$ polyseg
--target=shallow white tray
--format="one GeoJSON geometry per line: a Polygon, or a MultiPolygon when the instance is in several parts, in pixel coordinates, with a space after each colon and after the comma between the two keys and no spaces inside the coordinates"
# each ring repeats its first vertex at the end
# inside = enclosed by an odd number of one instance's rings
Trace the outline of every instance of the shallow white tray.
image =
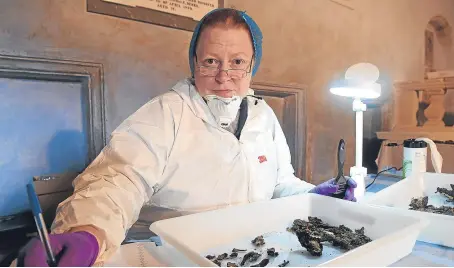
{"type": "MultiPolygon", "coordinates": [[[[382,207],[350,202],[338,199],[312,194],[304,194],[232,207],[159,221],[154,223],[150,226],[151,230],[186,256],[197,265],[204,266],[217,266],[204,257],[209,253],[214,254],[221,254],[224,250],[243,247],[256,236],[266,234],[272,237],[265,238],[268,243],[264,247],[275,246],[281,250],[280,258],[290,258],[289,266],[387,266],[410,254],[420,232],[428,223],[415,217],[400,215],[398,211],[382,207]],[[308,216],[318,217],[328,224],[337,226],[342,224],[352,229],[358,229],[365,226],[365,234],[374,240],[367,244],[345,253],[327,246],[321,258],[308,255],[305,251],[286,230],[297,218],[307,220],[308,216]]],[[[271,266],[279,264],[280,259],[267,266],[271,266]]]]}
{"type": "Polygon", "coordinates": [[[454,174],[423,173],[418,175],[413,175],[386,188],[363,200],[364,203],[397,208],[405,215],[415,216],[429,221],[430,223],[421,233],[417,240],[425,242],[436,244],[449,247],[454,247],[454,216],[436,214],[432,213],[409,210],[410,199],[425,196],[429,196],[429,205],[440,206],[442,205],[454,207],[454,203],[450,202],[446,202],[447,198],[436,192],[437,187],[443,187],[451,190],[450,184],[454,184],[454,174]]]}

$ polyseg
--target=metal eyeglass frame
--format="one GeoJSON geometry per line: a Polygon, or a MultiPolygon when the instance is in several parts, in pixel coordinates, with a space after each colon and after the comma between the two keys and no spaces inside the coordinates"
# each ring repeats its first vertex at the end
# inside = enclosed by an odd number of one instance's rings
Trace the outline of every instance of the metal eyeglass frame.
{"type": "Polygon", "coordinates": [[[254,58],[254,55],[251,59],[248,67],[246,67],[246,69],[222,69],[218,67],[211,67],[200,65],[198,65],[198,59],[197,54],[194,54],[195,56],[197,67],[197,69],[205,68],[206,69],[212,70],[216,69],[219,71],[214,75],[202,75],[205,76],[210,77],[214,77],[220,73],[222,71],[226,72],[227,75],[232,79],[242,79],[249,73],[251,73],[252,66],[252,62],[254,58]],[[236,77],[234,78],[229,75],[229,71],[244,71],[243,75],[241,77],[237,78],[236,77]],[[248,68],[250,69],[248,70],[247,70],[248,68]]]}

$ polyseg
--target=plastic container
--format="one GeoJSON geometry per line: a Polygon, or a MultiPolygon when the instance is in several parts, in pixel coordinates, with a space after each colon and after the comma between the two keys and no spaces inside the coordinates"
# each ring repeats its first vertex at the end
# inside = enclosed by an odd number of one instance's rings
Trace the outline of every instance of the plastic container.
{"type": "Polygon", "coordinates": [[[417,141],[413,139],[404,140],[404,156],[402,165],[403,173],[404,178],[411,176],[412,172],[422,173],[426,172],[427,160],[427,143],[424,141],[417,141]]]}
{"type": "MultiPolygon", "coordinates": [[[[374,241],[350,251],[320,258],[306,255],[306,260],[311,260],[310,264],[306,262],[297,263],[293,262],[287,266],[387,266],[410,254],[420,232],[428,223],[414,216],[404,216],[398,211],[378,206],[371,206],[313,194],[303,194],[268,201],[236,206],[159,221],[152,224],[150,230],[160,236],[166,243],[170,244],[196,264],[202,266],[217,266],[203,256],[209,253],[222,254],[216,250],[224,249],[240,248],[244,241],[251,241],[255,236],[276,232],[286,233],[286,228],[291,226],[296,218],[307,220],[307,216],[315,216],[329,224],[337,226],[343,224],[352,229],[365,228],[365,234],[374,241]]],[[[306,251],[300,245],[300,249],[292,248],[293,251],[306,251]]],[[[277,263],[271,263],[267,266],[277,266],[277,263]]]]}
{"type": "Polygon", "coordinates": [[[443,187],[451,190],[450,184],[454,184],[454,174],[427,173],[414,174],[406,179],[398,182],[390,186],[363,200],[364,203],[397,208],[403,215],[414,216],[431,222],[421,233],[417,240],[449,247],[454,247],[454,233],[453,229],[454,223],[454,216],[436,214],[427,212],[409,210],[409,205],[413,197],[414,198],[425,196],[429,196],[429,205],[440,206],[442,205],[454,207],[454,203],[444,202],[447,198],[436,192],[437,187],[443,187]]]}

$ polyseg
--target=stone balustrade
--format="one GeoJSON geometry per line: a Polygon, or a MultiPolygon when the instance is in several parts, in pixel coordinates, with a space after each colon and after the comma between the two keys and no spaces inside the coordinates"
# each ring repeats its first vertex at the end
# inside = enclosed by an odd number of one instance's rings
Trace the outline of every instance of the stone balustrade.
{"type": "Polygon", "coordinates": [[[393,140],[399,140],[423,136],[442,141],[450,140],[454,140],[454,128],[452,123],[446,122],[447,115],[452,113],[454,110],[454,104],[452,100],[454,97],[454,76],[450,77],[432,78],[419,81],[414,81],[398,82],[394,84],[394,89],[392,99],[388,104],[383,114],[385,120],[384,132],[377,132],[378,139],[393,140]]]}

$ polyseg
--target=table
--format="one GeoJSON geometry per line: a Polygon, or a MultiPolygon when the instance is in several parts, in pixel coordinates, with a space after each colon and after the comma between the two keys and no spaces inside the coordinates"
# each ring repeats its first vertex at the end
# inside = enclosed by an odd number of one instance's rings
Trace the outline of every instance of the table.
{"type": "MultiPolygon", "coordinates": [[[[411,254],[405,257],[392,265],[391,266],[405,267],[424,266],[441,266],[454,267],[454,248],[450,248],[428,243],[417,241],[413,250],[411,254]]],[[[367,190],[365,197],[366,197],[386,188],[400,180],[399,178],[383,176],[381,174],[376,180],[367,190]]],[[[372,180],[371,175],[366,181],[367,186],[372,180]]]]}

